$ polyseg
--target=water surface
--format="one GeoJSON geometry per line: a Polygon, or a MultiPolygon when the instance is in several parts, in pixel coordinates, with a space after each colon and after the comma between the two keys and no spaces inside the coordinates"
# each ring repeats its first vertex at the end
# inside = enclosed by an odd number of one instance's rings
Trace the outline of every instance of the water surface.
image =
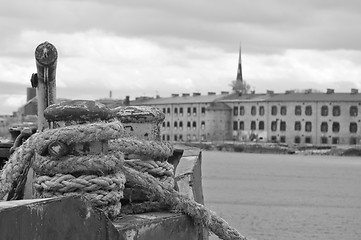
{"type": "MultiPolygon", "coordinates": [[[[215,211],[250,240],[254,239],[301,240],[307,239],[348,240],[361,240],[361,158],[355,157],[308,156],[292,155],[256,154],[225,152],[204,151],[202,163],[203,187],[206,206],[215,211]]],[[[211,239],[218,239],[213,236],[211,239]]]]}

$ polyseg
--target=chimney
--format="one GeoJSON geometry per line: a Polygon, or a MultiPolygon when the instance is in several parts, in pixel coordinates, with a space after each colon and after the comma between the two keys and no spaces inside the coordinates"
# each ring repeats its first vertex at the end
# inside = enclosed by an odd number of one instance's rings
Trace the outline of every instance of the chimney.
{"type": "Polygon", "coordinates": [[[214,92],[208,92],[208,95],[216,95],[216,93],[214,92]]]}
{"type": "Polygon", "coordinates": [[[333,94],[334,93],[334,89],[332,89],[328,88],[326,93],[329,94],[333,94]]]}
{"type": "Polygon", "coordinates": [[[178,94],[171,94],[172,97],[178,97],[180,95],[178,94]]]}
{"type": "Polygon", "coordinates": [[[183,92],[182,97],[187,97],[191,95],[188,93],[184,93],[183,92]]]}
{"type": "Polygon", "coordinates": [[[227,91],[221,91],[221,95],[228,95],[230,93],[227,91]]]}
{"type": "Polygon", "coordinates": [[[109,96],[110,100],[112,97],[112,91],[110,89],[109,96]]]}
{"type": "Polygon", "coordinates": [[[130,97],[128,96],[126,96],[124,101],[124,105],[127,106],[131,105],[130,104],[130,97]]]}
{"type": "Polygon", "coordinates": [[[198,92],[194,92],[193,95],[194,96],[200,96],[202,94],[198,92]]]}
{"type": "Polygon", "coordinates": [[[358,89],[352,88],[351,90],[351,94],[358,94],[358,89]]]}
{"type": "Polygon", "coordinates": [[[267,90],[266,94],[267,93],[269,95],[274,95],[274,91],[272,90],[267,90]]]}
{"type": "Polygon", "coordinates": [[[27,101],[31,100],[32,98],[36,97],[36,88],[32,88],[28,87],[27,90],[27,101]]]}

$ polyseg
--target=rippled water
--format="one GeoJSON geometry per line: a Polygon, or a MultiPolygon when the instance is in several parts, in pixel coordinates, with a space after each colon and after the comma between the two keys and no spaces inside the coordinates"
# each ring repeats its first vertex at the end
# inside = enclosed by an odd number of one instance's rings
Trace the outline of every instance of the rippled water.
{"type": "MultiPolygon", "coordinates": [[[[250,240],[270,240],[274,239],[283,240],[325,239],[330,240],[361,240],[361,158],[351,157],[309,156],[289,155],[255,154],[204,151],[202,163],[203,187],[206,206],[215,211],[231,225],[236,228],[250,240]]],[[[213,235],[210,239],[217,239],[213,235]]]]}

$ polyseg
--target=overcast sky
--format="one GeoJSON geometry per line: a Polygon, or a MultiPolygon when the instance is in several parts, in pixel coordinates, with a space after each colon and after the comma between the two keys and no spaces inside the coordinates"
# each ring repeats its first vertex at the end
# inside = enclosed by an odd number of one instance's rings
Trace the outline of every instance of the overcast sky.
{"type": "Polygon", "coordinates": [[[111,89],[114,97],[123,99],[128,94],[132,99],[140,95],[168,97],[171,93],[200,92],[204,94],[210,91],[230,91],[230,84],[236,77],[240,43],[242,47],[243,76],[256,92],[264,92],[269,89],[279,93],[289,89],[303,89],[310,88],[322,90],[333,88],[338,92],[349,92],[351,88],[361,88],[361,1],[355,0],[187,0],[178,1],[166,0],[81,0],[75,1],[37,0],[17,1],[0,0],[0,114],[9,114],[25,102],[26,87],[30,86],[30,76],[35,71],[34,49],[41,43],[47,41],[55,45],[59,54],[57,72],[57,96],[62,98],[81,99],[96,99],[108,97],[111,89]]]}

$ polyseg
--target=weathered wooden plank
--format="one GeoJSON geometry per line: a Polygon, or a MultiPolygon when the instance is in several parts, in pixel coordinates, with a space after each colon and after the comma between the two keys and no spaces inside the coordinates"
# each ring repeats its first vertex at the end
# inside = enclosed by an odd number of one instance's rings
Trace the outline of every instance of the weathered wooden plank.
{"type": "Polygon", "coordinates": [[[119,232],[121,237],[126,239],[133,240],[148,240],[152,239],[163,240],[181,240],[185,239],[194,240],[198,239],[198,235],[199,227],[195,225],[195,224],[191,218],[183,214],[169,213],[165,213],[158,212],[154,213],[149,213],[133,215],[130,215],[118,220],[115,220],[114,223],[119,232]]]}
{"type": "Polygon", "coordinates": [[[21,200],[4,202],[0,202],[0,239],[13,240],[45,240],[49,239],[54,240],[74,239],[79,240],[123,240],[114,226],[103,213],[93,208],[86,202],[82,201],[80,197],[64,197],[62,198],[41,199],[27,200],[21,200]]]}

